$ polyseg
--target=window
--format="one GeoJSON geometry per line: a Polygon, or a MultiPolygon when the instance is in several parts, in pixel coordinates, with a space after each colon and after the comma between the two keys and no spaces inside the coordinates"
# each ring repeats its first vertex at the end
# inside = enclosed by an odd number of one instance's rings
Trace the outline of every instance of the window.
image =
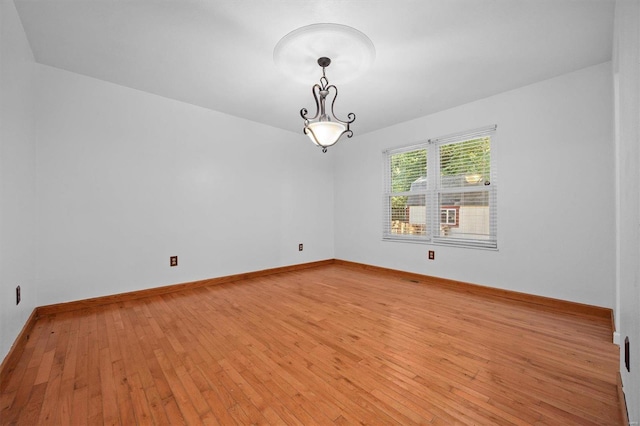
{"type": "Polygon", "coordinates": [[[385,178],[383,239],[388,240],[409,241],[469,247],[497,248],[497,189],[495,159],[495,125],[493,127],[430,140],[422,144],[392,150],[384,151],[385,178]]]}
{"type": "Polygon", "coordinates": [[[440,210],[440,226],[458,226],[458,221],[457,221],[459,206],[442,206],[440,210]]]}

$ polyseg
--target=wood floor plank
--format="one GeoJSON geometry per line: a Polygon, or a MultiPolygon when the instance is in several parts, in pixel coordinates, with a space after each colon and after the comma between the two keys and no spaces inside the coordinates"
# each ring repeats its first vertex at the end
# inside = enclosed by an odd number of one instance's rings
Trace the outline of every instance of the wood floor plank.
{"type": "MultiPolygon", "coordinates": [[[[128,377],[128,381],[130,388],[132,404],[133,404],[135,418],[134,423],[137,424],[164,423],[168,422],[164,413],[157,410],[152,410],[148,402],[146,393],[139,375],[135,373],[128,377]]],[[[153,388],[148,389],[151,398],[155,399],[157,409],[159,399],[153,388]]]]}
{"type": "Polygon", "coordinates": [[[188,424],[181,411],[176,400],[171,396],[163,400],[164,408],[166,415],[169,420],[168,424],[173,425],[183,425],[188,424]]]}
{"type": "Polygon", "coordinates": [[[98,357],[100,383],[101,387],[102,415],[104,424],[107,425],[120,424],[120,416],[117,402],[116,379],[114,375],[109,346],[100,348],[98,357]]]}
{"type": "Polygon", "coordinates": [[[136,416],[135,417],[132,396],[132,391],[122,358],[112,362],[112,367],[116,392],[117,405],[119,410],[119,422],[123,424],[134,424],[136,416]]]}
{"type": "Polygon", "coordinates": [[[428,280],[419,283],[388,273],[383,274],[339,264],[317,266],[207,287],[203,286],[131,300],[118,299],[111,304],[90,306],[38,318],[21,351],[22,356],[0,384],[0,424],[202,424],[221,425],[248,424],[297,425],[320,424],[542,425],[622,425],[617,389],[618,351],[611,341],[611,324],[606,318],[565,313],[521,300],[515,301],[428,280]]]}
{"type": "Polygon", "coordinates": [[[81,425],[86,423],[88,418],[88,393],[89,391],[87,386],[81,387],[83,388],[74,389],[71,410],[71,416],[70,420],[68,424],[73,425],[81,425]]]}
{"type": "MultiPolygon", "coordinates": [[[[56,341],[53,347],[54,355],[49,371],[49,376],[46,380],[47,384],[47,388],[43,397],[43,401],[38,422],[40,424],[59,424],[68,418],[68,413],[62,412],[66,409],[68,410],[72,396],[63,394],[61,389],[62,383],[62,379],[70,337],[69,331],[71,326],[69,315],[61,315],[58,321],[53,328],[52,334],[57,336],[56,340],[50,339],[47,344],[50,345],[52,341],[56,341]]],[[[75,365],[69,364],[70,370],[75,370],[75,365]]]]}
{"type": "MultiPolygon", "coordinates": [[[[47,387],[47,383],[42,383],[35,385],[31,388],[30,397],[24,407],[17,411],[17,421],[7,424],[30,425],[40,424],[38,422],[42,407],[42,403],[47,387]]],[[[4,425],[5,416],[3,416],[2,420],[4,425]]],[[[12,419],[8,415],[7,420],[12,419]]]]}
{"type": "Polygon", "coordinates": [[[200,416],[193,404],[191,397],[185,389],[183,384],[173,365],[172,365],[163,349],[156,349],[155,355],[169,384],[170,388],[181,413],[182,418],[189,424],[195,424],[199,423],[200,416]]]}
{"type": "MultiPolygon", "coordinates": [[[[20,416],[21,415],[21,411],[20,407],[25,407],[29,405],[33,405],[32,410],[36,406],[39,413],[41,406],[36,404],[29,404],[29,401],[32,396],[35,380],[40,367],[36,366],[34,367],[27,368],[25,374],[21,376],[23,386],[18,386],[15,391],[11,391],[10,387],[7,387],[5,391],[2,395],[2,410],[0,413],[1,424],[15,424],[20,416]]],[[[28,364],[26,360],[24,364],[28,364]]]]}

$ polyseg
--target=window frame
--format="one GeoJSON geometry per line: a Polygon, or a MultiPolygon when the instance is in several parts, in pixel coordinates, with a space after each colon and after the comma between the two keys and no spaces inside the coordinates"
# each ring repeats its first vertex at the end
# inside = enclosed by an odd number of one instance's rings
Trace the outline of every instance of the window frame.
{"type": "Polygon", "coordinates": [[[459,227],[459,212],[460,206],[442,205],[440,207],[440,226],[459,227]],[[449,212],[453,212],[453,217],[454,219],[452,224],[449,220],[449,212]],[[442,222],[442,215],[443,211],[447,220],[446,222],[442,222]]]}
{"type": "Polygon", "coordinates": [[[424,142],[383,151],[384,170],[383,175],[384,186],[383,193],[383,241],[408,242],[458,247],[497,250],[498,246],[497,205],[497,160],[496,125],[431,139],[424,142]],[[465,184],[458,186],[442,186],[440,170],[441,155],[440,148],[445,145],[465,142],[484,137],[490,137],[489,177],[484,179],[482,185],[469,186],[465,184]],[[450,228],[456,228],[460,226],[461,215],[460,206],[449,203],[440,204],[442,195],[469,194],[486,192],[488,199],[488,233],[479,238],[462,237],[449,234],[450,228]],[[393,155],[426,149],[427,164],[426,171],[426,186],[424,190],[396,193],[391,191],[392,183],[391,167],[393,155]],[[423,194],[425,202],[425,232],[421,235],[394,233],[392,227],[392,218],[391,201],[393,196],[414,196],[423,194]],[[456,209],[455,216],[456,225],[452,223],[444,224],[440,222],[442,209],[456,209]]]}

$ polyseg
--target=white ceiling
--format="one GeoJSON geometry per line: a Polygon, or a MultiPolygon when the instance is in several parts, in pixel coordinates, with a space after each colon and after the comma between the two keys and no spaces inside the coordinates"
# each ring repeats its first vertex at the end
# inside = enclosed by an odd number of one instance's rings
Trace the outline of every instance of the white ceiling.
{"type": "Polygon", "coordinates": [[[320,78],[320,69],[304,84],[287,78],[273,63],[273,48],[282,37],[296,28],[315,23],[336,23],[351,26],[365,33],[376,46],[376,59],[371,69],[357,80],[342,84],[331,78],[331,66],[326,70],[330,82],[338,86],[340,95],[336,103],[336,114],[344,119],[349,112],[356,113],[357,118],[351,129],[358,135],[602,62],[611,60],[614,0],[138,0],[14,0],[37,62],[296,132],[302,132],[301,108],[315,109],[310,87],[320,78]]]}

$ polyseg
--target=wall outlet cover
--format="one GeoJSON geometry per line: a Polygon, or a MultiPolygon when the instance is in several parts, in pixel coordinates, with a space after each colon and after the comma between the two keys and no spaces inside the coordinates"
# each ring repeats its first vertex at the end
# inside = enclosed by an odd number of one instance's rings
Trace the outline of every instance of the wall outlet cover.
{"type": "Polygon", "coordinates": [[[630,359],[630,345],[629,336],[625,337],[624,346],[624,360],[625,366],[628,372],[630,372],[630,364],[631,366],[630,359]]]}

